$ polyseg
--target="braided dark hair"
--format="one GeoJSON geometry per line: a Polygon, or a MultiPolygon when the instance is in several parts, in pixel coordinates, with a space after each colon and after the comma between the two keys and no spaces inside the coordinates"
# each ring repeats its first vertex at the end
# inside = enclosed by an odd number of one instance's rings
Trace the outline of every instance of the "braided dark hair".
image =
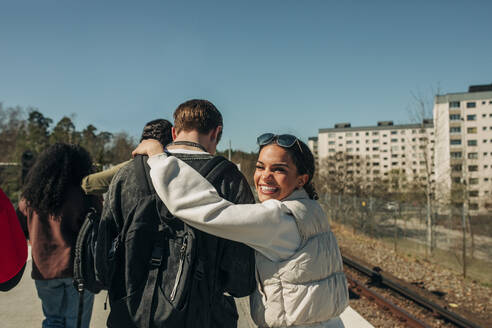
{"type": "Polygon", "coordinates": [[[26,199],[28,206],[43,216],[50,214],[57,216],[59,215],[66,198],[67,192],[70,187],[80,187],[81,181],[83,177],[91,173],[92,165],[92,161],[89,153],[82,147],[78,145],[61,143],[55,143],[40,154],[27,176],[25,185],[23,190],[22,197],[26,199]]]}
{"type": "Polygon", "coordinates": [[[149,122],[145,125],[142,133],[140,141],[147,139],[154,139],[160,142],[163,147],[164,147],[173,141],[172,136],[171,127],[172,129],[172,124],[168,120],[162,119],[157,119],[149,122]]]}
{"type": "MultiPolygon", "coordinates": [[[[290,147],[283,147],[287,152],[290,156],[294,163],[297,169],[299,175],[308,174],[308,181],[303,187],[311,199],[315,200],[319,199],[318,195],[315,189],[313,179],[315,171],[315,162],[314,157],[311,151],[307,145],[303,142],[299,139],[290,147]]],[[[264,145],[260,146],[260,152],[266,145],[276,144],[276,140],[274,137],[270,142],[264,145]]]]}

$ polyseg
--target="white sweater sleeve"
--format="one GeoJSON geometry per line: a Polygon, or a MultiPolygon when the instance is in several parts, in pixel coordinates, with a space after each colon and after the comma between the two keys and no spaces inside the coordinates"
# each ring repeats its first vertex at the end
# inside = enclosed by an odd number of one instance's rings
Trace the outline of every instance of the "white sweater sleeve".
{"type": "Polygon", "coordinates": [[[236,205],[220,197],[213,185],[190,166],[174,156],[168,157],[165,153],[149,157],[148,163],[151,168],[150,175],[156,192],[172,214],[192,226],[203,231],[223,238],[245,243],[273,261],[278,261],[290,257],[300,245],[300,237],[296,222],[287,207],[277,200],[269,200],[259,204],[240,204],[236,205]]]}

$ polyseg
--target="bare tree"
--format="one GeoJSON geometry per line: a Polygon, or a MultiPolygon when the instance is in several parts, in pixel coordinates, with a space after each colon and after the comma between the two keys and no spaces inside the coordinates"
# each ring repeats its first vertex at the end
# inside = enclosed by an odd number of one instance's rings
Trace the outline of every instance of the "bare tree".
{"type": "MultiPolygon", "coordinates": [[[[436,193],[435,164],[436,154],[435,141],[441,131],[439,131],[440,127],[433,123],[438,121],[438,117],[433,118],[433,100],[435,95],[439,94],[439,88],[427,96],[421,93],[412,93],[412,103],[408,110],[412,120],[420,125],[420,129],[418,129],[418,137],[414,137],[417,141],[416,145],[417,159],[424,168],[420,170],[414,169],[412,183],[414,190],[421,193],[425,196],[426,212],[426,246],[427,254],[430,255],[433,250],[433,216],[436,212],[436,193]]],[[[435,113],[437,117],[440,113],[435,113]]]]}
{"type": "Polygon", "coordinates": [[[320,169],[316,180],[316,184],[321,194],[325,196],[324,203],[329,202],[330,206],[326,206],[326,210],[334,219],[343,223],[350,224],[356,229],[364,230],[371,227],[373,221],[368,210],[368,199],[372,192],[372,188],[371,181],[366,180],[366,160],[359,155],[354,155],[349,153],[339,152],[322,160],[320,164],[320,169]]]}

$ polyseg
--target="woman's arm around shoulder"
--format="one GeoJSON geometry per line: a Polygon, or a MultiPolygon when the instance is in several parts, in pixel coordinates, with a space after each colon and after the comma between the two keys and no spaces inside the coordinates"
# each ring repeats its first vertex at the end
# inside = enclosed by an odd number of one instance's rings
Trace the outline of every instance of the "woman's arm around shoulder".
{"type": "Polygon", "coordinates": [[[150,174],[156,192],[172,214],[198,229],[217,236],[247,244],[272,260],[277,261],[291,256],[300,244],[300,238],[296,223],[287,207],[277,200],[270,200],[260,204],[240,204],[236,205],[220,197],[213,185],[190,166],[178,158],[164,154],[159,154],[149,158],[148,163],[151,168],[150,174]]]}

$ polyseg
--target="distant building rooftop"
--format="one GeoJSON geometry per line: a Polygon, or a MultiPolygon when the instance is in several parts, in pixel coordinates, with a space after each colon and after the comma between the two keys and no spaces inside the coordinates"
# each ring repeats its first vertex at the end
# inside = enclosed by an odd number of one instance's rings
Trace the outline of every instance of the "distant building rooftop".
{"type": "Polygon", "coordinates": [[[318,142],[318,137],[309,137],[308,140],[311,140],[316,142],[317,140],[318,142]]]}
{"type": "Polygon", "coordinates": [[[437,95],[435,98],[435,103],[438,104],[446,103],[456,101],[467,101],[480,100],[485,99],[492,98],[492,84],[487,84],[485,85],[475,85],[469,86],[468,92],[452,93],[441,95],[437,95]]]}
{"type": "Polygon", "coordinates": [[[387,130],[408,129],[431,128],[433,127],[433,119],[424,119],[421,123],[403,124],[393,125],[393,121],[381,121],[377,123],[377,125],[370,126],[366,126],[352,127],[350,123],[337,123],[334,128],[325,128],[319,129],[319,133],[333,132],[356,131],[379,130],[387,130]]]}
{"type": "Polygon", "coordinates": [[[492,82],[491,84],[485,85],[476,85],[470,86],[468,92],[479,92],[488,91],[492,91],[492,82]]]}

